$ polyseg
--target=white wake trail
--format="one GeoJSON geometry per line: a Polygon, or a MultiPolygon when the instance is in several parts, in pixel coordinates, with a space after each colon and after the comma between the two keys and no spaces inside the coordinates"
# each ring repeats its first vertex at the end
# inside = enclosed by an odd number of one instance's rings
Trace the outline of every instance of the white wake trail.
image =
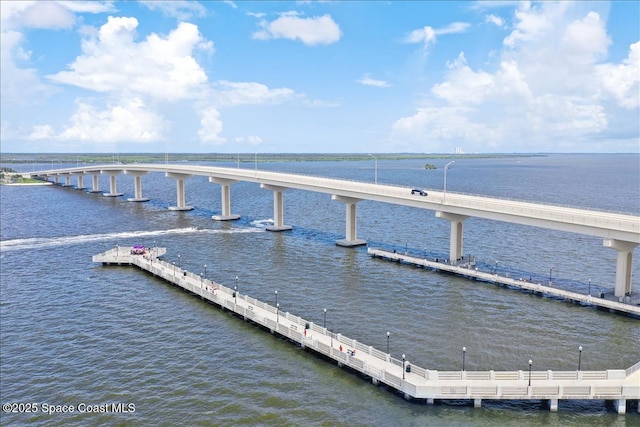
{"type": "Polygon", "coordinates": [[[263,232],[262,229],[243,228],[224,230],[200,229],[193,226],[188,228],[162,230],[144,231],[124,232],[101,234],[95,234],[72,236],[65,236],[50,238],[31,238],[0,241],[0,252],[19,250],[39,249],[60,246],[65,246],[81,244],[92,242],[141,238],[146,238],[158,236],[197,233],[220,234],[242,233],[263,232]]]}

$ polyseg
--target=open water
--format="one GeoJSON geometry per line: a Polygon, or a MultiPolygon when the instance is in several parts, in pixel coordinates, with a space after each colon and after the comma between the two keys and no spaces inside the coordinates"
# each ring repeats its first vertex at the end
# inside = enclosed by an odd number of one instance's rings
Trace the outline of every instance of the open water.
{"type": "MultiPolygon", "coordinates": [[[[480,426],[639,426],[640,418],[634,403],[623,417],[603,401],[560,402],[558,413],[550,413],[541,402],[486,402],[476,410],[466,402],[430,405],[412,403],[131,267],[104,267],[91,263],[91,256],[119,245],[164,246],[168,251],[165,259],[201,274],[232,287],[237,275],[240,292],[271,303],[277,289],[280,308],[321,324],[325,307],[327,327],[385,351],[389,331],[391,353],[427,369],[460,370],[463,345],[466,349],[466,370],[525,370],[531,358],[534,370],[576,370],[581,345],[583,370],[624,369],[640,360],[640,322],[635,319],[367,257],[366,248],[346,249],[333,244],[345,234],[344,205],[323,194],[294,190],[285,191],[285,221],[294,230],[277,234],[263,230],[273,212],[272,192],[248,182],[232,185],[232,212],[243,216],[236,222],[214,222],[210,216],[220,213],[220,187],[199,176],[186,182],[187,202],[197,207],[191,212],[171,212],[166,209],[175,203],[175,181],[157,173],[143,177],[143,195],[152,199],[146,203],[127,203],[133,192],[133,178],[118,176],[118,189],[126,195],[116,199],[63,187],[1,187],[0,402],[36,404],[39,413],[0,413],[2,425],[69,426],[101,425],[480,426]],[[73,413],[42,414],[50,405],[73,405],[73,413]],[[120,413],[99,412],[110,403],[123,403],[120,413]]],[[[555,155],[496,159],[459,159],[447,173],[447,190],[640,214],[640,157],[636,155],[555,155]]],[[[465,221],[464,251],[477,257],[481,267],[546,281],[551,273],[555,285],[585,292],[590,278],[593,293],[613,287],[616,254],[597,238],[471,218],[465,221]]],[[[358,235],[372,246],[443,257],[448,255],[449,224],[429,211],[365,201],[358,204],[358,235]]],[[[378,161],[378,182],[442,189],[444,160],[378,161]],[[426,161],[438,165],[438,170],[424,170],[426,161]]],[[[374,160],[355,162],[256,163],[258,168],[373,182],[374,160]]],[[[634,251],[633,289],[638,290],[639,250],[634,251]]],[[[108,190],[108,177],[101,176],[101,189],[108,190]]],[[[253,163],[240,163],[241,168],[255,168],[253,163]]],[[[12,166],[28,172],[33,166],[12,166]]]]}

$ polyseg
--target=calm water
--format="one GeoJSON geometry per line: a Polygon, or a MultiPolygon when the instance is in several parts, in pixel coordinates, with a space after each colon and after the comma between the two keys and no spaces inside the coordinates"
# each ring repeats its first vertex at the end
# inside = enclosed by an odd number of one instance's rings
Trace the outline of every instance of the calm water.
{"type": "MultiPolygon", "coordinates": [[[[1,187],[0,401],[60,405],[134,403],[136,412],[120,414],[93,413],[0,415],[2,425],[256,425],[443,426],[640,425],[638,413],[619,416],[603,402],[560,402],[559,413],[550,413],[539,403],[483,402],[483,408],[473,409],[465,402],[427,406],[409,402],[134,269],[93,265],[90,256],[119,245],[167,246],[167,259],[200,274],[207,264],[207,278],[232,286],[237,275],[241,292],[272,303],[275,289],[282,309],[321,323],[327,307],[327,327],[384,350],[389,330],[391,353],[429,369],[455,370],[461,367],[461,348],[465,345],[467,370],[524,370],[531,358],[535,369],[576,369],[579,345],[583,345],[582,369],[626,368],[640,360],[640,323],[634,319],[369,258],[364,247],[349,249],[336,247],[334,241],[344,237],[344,205],[326,195],[294,190],[285,191],[285,222],[295,228],[282,234],[264,231],[265,221],[273,216],[272,193],[248,182],[232,185],[232,212],[243,215],[238,222],[214,222],[209,217],[220,212],[220,188],[199,176],[186,182],[187,202],[197,207],[191,212],[169,212],[166,207],[175,204],[175,181],[157,173],[143,177],[143,194],[153,200],[139,204],[124,201],[134,193],[132,177],[118,177],[118,188],[126,197],[115,199],[59,187],[1,187]]],[[[556,155],[505,159],[457,160],[447,174],[447,190],[640,214],[640,158],[636,155],[556,155]]],[[[552,273],[556,285],[586,292],[589,278],[594,293],[614,286],[616,251],[602,247],[601,239],[471,218],[465,221],[464,252],[477,256],[483,268],[495,268],[544,280],[552,273]]],[[[448,255],[449,224],[428,211],[364,201],[358,204],[358,235],[373,246],[444,257],[448,255]]],[[[261,169],[374,181],[374,161],[345,162],[259,163],[261,169]]],[[[422,160],[378,161],[378,182],[442,189],[443,170],[426,171],[422,160]]],[[[633,289],[638,289],[640,252],[634,251],[633,289]]],[[[101,176],[101,189],[108,190],[108,177],[101,176]]],[[[30,171],[32,166],[13,166],[30,171]]]]}

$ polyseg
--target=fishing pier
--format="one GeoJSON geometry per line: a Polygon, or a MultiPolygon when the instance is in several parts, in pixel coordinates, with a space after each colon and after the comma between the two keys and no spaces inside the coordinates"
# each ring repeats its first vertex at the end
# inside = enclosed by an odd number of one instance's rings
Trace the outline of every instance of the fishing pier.
{"type": "Polygon", "coordinates": [[[618,414],[626,414],[627,401],[640,401],[640,362],[627,369],[611,369],[600,371],[534,371],[529,361],[529,370],[506,371],[441,371],[419,367],[403,356],[400,360],[387,353],[321,326],[249,296],[171,264],[158,258],[166,253],[166,248],[118,247],[92,257],[93,261],[108,265],[128,265],[135,266],[212,304],[326,359],[336,362],[339,366],[357,373],[370,380],[374,385],[383,385],[403,396],[406,400],[422,401],[432,405],[436,400],[469,400],[476,407],[480,407],[483,400],[546,401],[551,411],[557,411],[559,400],[599,400],[614,401],[618,414]]]}

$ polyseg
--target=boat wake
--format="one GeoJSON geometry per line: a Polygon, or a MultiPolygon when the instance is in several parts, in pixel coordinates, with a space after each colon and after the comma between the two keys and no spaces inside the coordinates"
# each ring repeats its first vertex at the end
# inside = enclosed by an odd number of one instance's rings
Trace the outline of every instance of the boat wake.
{"type": "Polygon", "coordinates": [[[194,227],[176,229],[126,232],[71,236],[67,236],[48,238],[31,238],[0,241],[0,252],[19,250],[25,250],[74,245],[101,241],[148,238],[157,236],[172,235],[195,233],[222,234],[263,232],[263,229],[255,228],[236,228],[223,230],[205,229],[194,227]]]}

